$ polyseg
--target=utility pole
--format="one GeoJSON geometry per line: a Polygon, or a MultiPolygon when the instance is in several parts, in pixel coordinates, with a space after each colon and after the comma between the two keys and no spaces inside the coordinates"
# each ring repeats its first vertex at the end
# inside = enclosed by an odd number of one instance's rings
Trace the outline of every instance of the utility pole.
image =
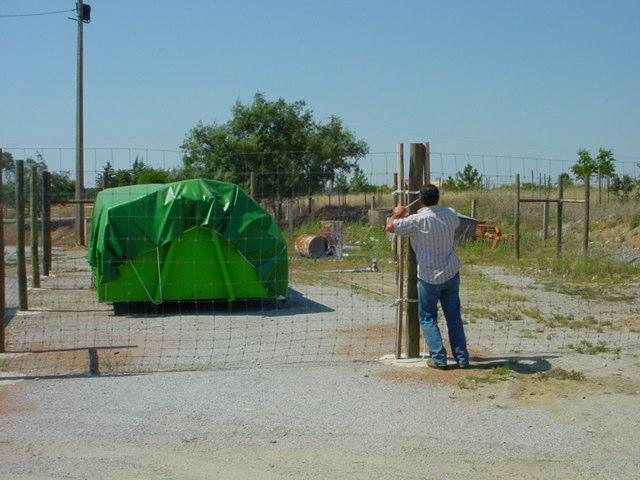
{"type": "Polygon", "coordinates": [[[83,0],[77,0],[76,5],[77,37],[77,61],[76,94],[76,169],[75,188],[76,216],[75,220],[76,240],[79,245],[85,245],[84,224],[84,157],[83,153],[84,145],[83,110],[83,24],[90,21],[90,5],[83,5],[83,0]]]}

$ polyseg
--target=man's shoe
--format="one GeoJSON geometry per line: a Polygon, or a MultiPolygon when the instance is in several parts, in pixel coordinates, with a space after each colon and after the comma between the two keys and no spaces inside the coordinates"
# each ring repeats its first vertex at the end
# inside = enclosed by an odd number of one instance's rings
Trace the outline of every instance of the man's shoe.
{"type": "Polygon", "coordinates": [[[428,367],[434,369],[443,370],[447,369],[447,365],[445,364],[441,364],[435,363],[432,359],[428,359],[427,362],[426,361],[428,367]]]}
{"type": "Polygon", "coordinates": [[[461,369],[468,369],[470,368],[470,364],[467,362],[468,363],[464,363],[458,364],[458,368],[461,369]]]}

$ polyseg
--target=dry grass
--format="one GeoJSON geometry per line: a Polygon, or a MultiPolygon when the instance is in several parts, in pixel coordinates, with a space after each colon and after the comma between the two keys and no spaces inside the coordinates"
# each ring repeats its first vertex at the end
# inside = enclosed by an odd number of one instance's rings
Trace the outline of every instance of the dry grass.
{"type": "MultiPolygon", "coordinates": [[[[54,225],[51,231],[52,246],[56,247],[69,248],[76,246],[75,237],[75,232],[72,225],[54,225]]],[[[4,224],[4,241],[5,245],[10,246],[16,245],[16,224],[4,224]]],[[[28,224],[25,229],[25,242],[28,247],[31,241],[31,231],[28,224]]],[[[40,249],[42,246],[42,240],[40,236],[40,249]]]]}
{"type": "MultiPolygon", "coordinates": [[[[68,204],[59,204],[51,205],[51,219],[55,220],[62,218],[75,217],[75,204],[68,204]]],[[[4,219],[15,219],[15,208],[5,208],[4,213],[4,219]]],[[[92,214],[93,206],[88,204],[85,208],[85,217],[90,218],[92,214]]],[[[28,206],[25,213],[28,217],[28,206]]]]}
{"type": "Polygon", "coordinates": [[[640,314],[636,314],[629,317],[623,322],[622,327],[623,328],[627,328],[630,332],[640,333],[640,314]]]}

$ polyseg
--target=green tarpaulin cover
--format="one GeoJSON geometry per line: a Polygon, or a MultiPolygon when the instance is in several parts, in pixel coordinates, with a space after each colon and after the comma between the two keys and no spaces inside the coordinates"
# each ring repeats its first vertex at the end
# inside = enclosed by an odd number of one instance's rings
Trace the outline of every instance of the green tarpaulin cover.
{"type": "MultiPolygon", "coordinates": [[[[165,184],[138,185],[106,189],[98,194],[93,211],[91,233],[88,252],[88,260],[99,284],[105,284],[118,278],[120,267],[151,251],[162,252],[161,248],[190,230],[201,228],[211,229],[240,254],[255,270],[263,286],[271,296],[286,296],[288,282],[287,247],[280,231],[273,218],[235,184],[203,179],[194,179],[165,184]]],[[[193,281],[185,271],[185,282],[193,281]]]]}

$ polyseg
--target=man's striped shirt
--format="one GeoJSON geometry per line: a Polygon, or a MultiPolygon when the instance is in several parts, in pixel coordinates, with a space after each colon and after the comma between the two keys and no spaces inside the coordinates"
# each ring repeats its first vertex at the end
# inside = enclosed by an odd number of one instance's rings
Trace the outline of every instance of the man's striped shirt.
{"type": "Polygon", "coordinates": [[[395,234],[409,237],[411,245],[416,255],[418,266],[418,277],[427,283],[436,284],[442,284],[454,277],[460,270],[460,262],[455,250],[454,233],[459,224],[458,216],[453,209],[436,206],[421,208],[417,213],[394,221],[393,226],[395,234]]]}

